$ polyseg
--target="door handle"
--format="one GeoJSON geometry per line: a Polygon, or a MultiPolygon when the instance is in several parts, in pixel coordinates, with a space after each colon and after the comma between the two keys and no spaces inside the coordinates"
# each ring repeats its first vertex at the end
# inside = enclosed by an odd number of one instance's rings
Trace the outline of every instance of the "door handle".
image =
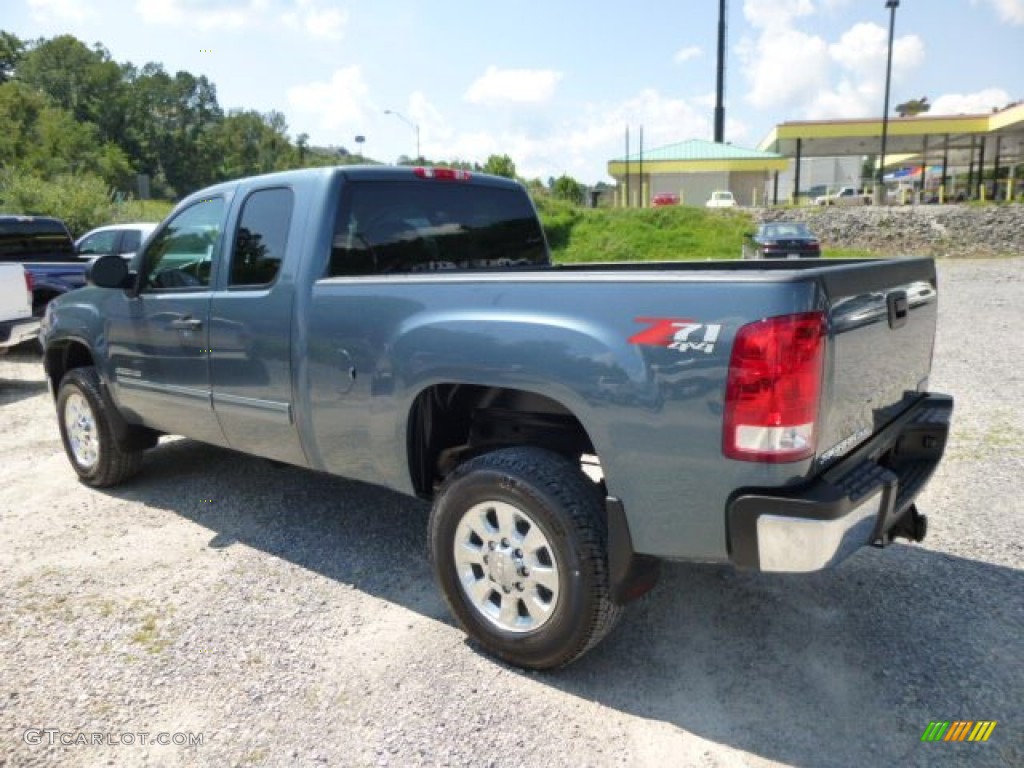
{"type": "Polygon", "coordinates": [[[902,327],[907,324],[909,308],[909,304],[907,295],[905,291],[897,291],[887,295],[887,304],[889,325],[893,330],[902,327]]]}
{"type": "Polygon", "coordinates": [[[169,323],[170,329],[181,330],[196,330],[202,327],[202,321],[199,319],[188,317],[173,320],[169,323]]]}

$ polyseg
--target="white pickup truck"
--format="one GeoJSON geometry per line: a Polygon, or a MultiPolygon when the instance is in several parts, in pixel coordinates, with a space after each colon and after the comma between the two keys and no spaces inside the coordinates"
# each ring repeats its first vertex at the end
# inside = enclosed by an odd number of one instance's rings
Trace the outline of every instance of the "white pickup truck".
{"type": "Polygon", "coordinates": [[[4,354],[8,348],[36,337],[39,327],[39,318],[33,318],[32,307],[32,278],[21,264],[0,264],[0,354],[4,354]]]}
{"type": "Polygon", "coordinates": [[[842,187],[836,192],[816,197],[813,202],[817,205],[828,206],[836,205],[841,206],[855,206],[870,205],[872,201],[871,195],[853,187],[842,187]]]}

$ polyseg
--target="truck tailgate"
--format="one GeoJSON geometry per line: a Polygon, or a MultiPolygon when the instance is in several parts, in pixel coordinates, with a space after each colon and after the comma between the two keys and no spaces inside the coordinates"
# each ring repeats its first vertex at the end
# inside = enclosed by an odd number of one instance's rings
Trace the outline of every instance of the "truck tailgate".
{"type": "Polygon", "coordinates": [[[30,317],[32,313],[30,296],[28,292],[23,267],[19,264],[0,264],[0,321],[7,321],[30,317]]]}
{"type": "Polygon", "coordinates": [[[830,309],[830,342],[826,368],[819,438],[817,442],[819,463],[827,463],[847,453],[901,413],[926,391],[935,335],[938,296],[934,262],[928,259],[906,259],[893,261],[848,265],[836,270],[824,270],[821,279],[830,309]]]}

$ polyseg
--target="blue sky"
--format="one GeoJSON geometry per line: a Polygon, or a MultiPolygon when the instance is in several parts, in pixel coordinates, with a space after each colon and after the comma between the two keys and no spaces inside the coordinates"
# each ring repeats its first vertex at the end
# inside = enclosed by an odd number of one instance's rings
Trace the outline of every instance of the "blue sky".
{"type": "MultiPolygon", "coordinates": [[[[70,33],[87,43],[102,42],[117,61],[160,62],[171,72],[183,69],[214,81],[222,107],[281,111],[293,137],[305,131],[313,144],[355,147],[354,136],[365,136],[365,154],[387,162],[415,153],[415,129],[385,110],[397,111],[419,127],[424,156],[482,161],[491,153],[509,153],[523,177],[544,179],[566,173],[589,184],[606,178],[607,160],[622,154],[624,129],[629,124],[634,143],[641,124],[646,148],[712,135],[718,2],[714,0],[644,0],[614,5],[578,0],[478,2],[447,0],[380,0],[360,3],[312,0],[5,0],[0,26],[26,40],[70,33]]],[[[881,112],[889,13],[883,0],[731,0],[729,20],[726,141],[755,147],[776,123],[787,120],[877,116],[881,112]]],[[[1024,0],[902,0],[896,15],[892,103],[927,95],[936,114],[986,111],[1024,97],[1024,0]]]]}

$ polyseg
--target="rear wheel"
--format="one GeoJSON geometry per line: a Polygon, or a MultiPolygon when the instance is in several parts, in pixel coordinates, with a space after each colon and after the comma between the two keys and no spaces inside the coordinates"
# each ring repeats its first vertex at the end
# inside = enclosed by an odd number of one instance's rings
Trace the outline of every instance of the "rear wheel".
{"type": "Polygon", "coordinates": [[[98,375],[94,367],[83,367],[70,370],[61,381],[57,400],[58,422],[65,451],[73,467],[82,481],[91,486],[102,487],[117,485],[137,473],[141,465],[142,450],[123,450],[115,439],[110,415],[112,407],[101,393],[98,375]]]}
{"type": "Polygon", "coordinates": [[[488,652],[522,667],[545,669],[570,663],[599,642],[616,625],[622,609],[611,601],[608,580],[605,523],[598,490],[573,461],[551,451],[527,447],[513,447],[476,457],[456,469],[441,488],[431,514],[429,541],[436,576],[448,604],[466,632],[488,652]]]}

